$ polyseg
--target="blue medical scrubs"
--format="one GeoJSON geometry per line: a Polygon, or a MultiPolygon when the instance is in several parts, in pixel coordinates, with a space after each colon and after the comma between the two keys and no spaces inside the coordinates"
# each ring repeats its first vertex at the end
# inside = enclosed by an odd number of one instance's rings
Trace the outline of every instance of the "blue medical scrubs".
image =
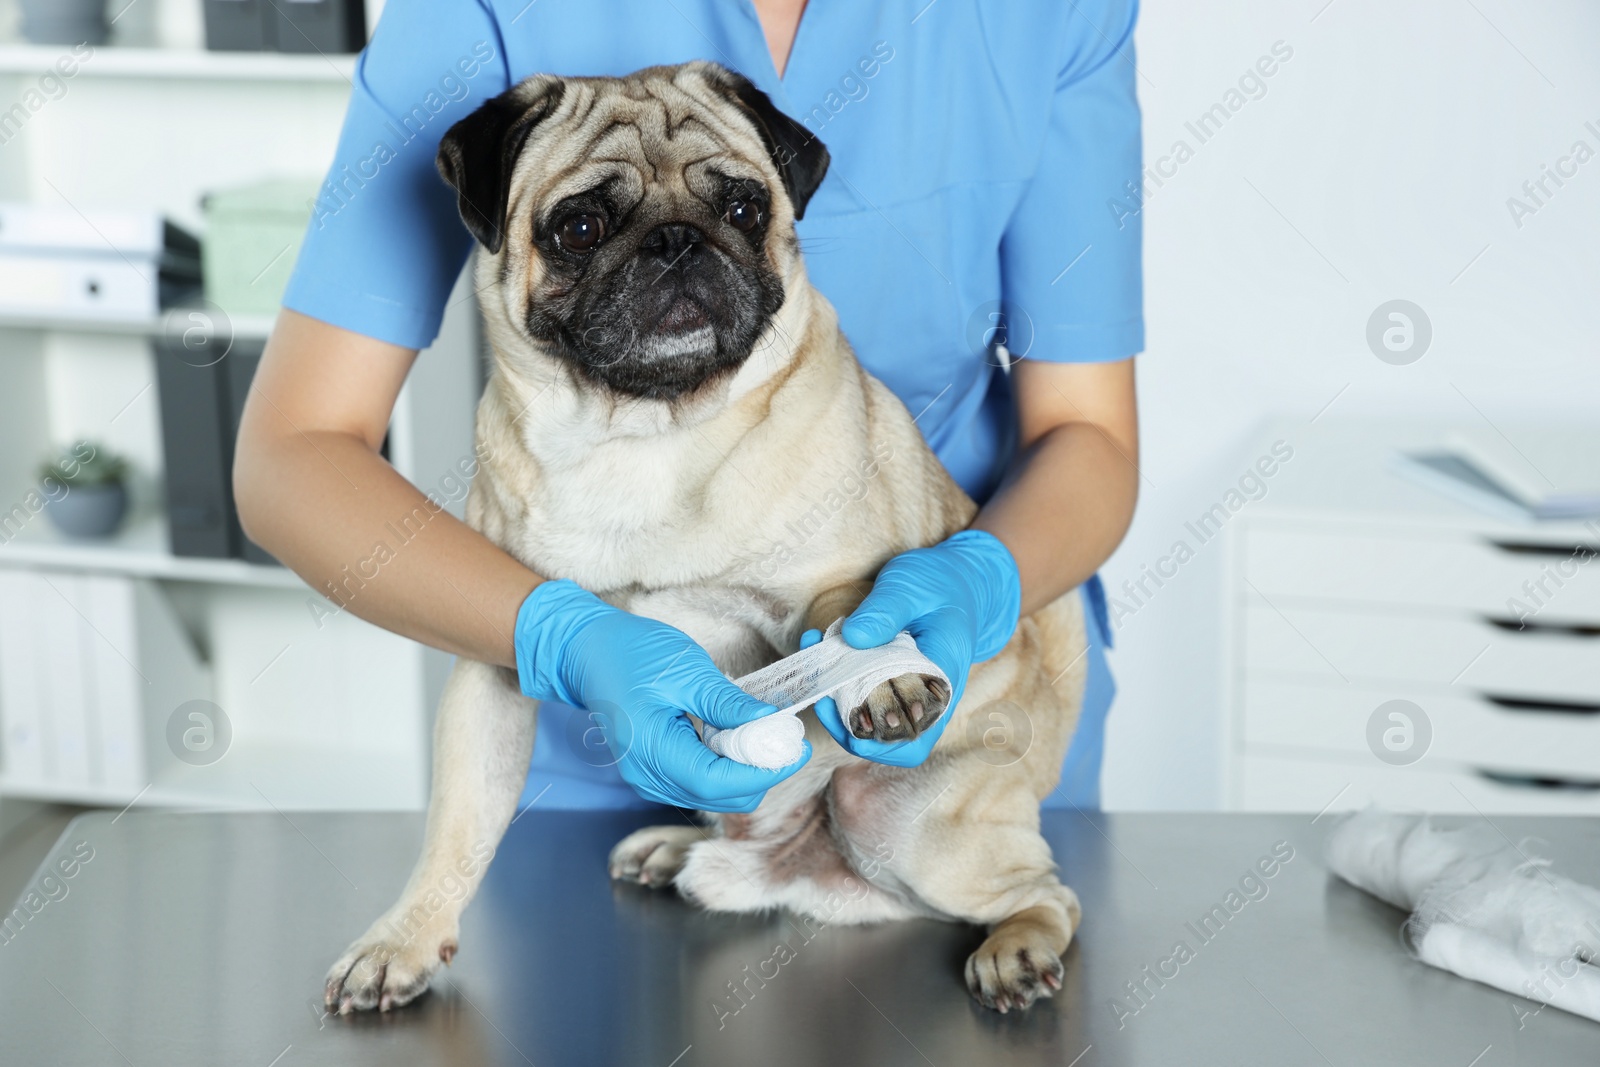
{"type": "MultiPolygon", "coordinates": [[[[621,75],[645,66],[709,58],[744,74],[828,145],[833,165],[798,227],[811,281],[830,299],[861,362],[904,400],[932,448],[960,484],[981,503],[993,491],[1015,448],[1015,403],[998,344],[1018,358],[1056,362],[1122,361],[1143,348],[1140,237],[1140,135],[1132,42],[1136,0],[809,0],[783,78],[778,77],[750,0],[389,0],[372,41],[358,61],[346,125],[283,303],[296,311],[368,336],[420,350],[435,338],[447,297],[473,243],[433,162],[442,133],[488,98],[530,74],[621,75]]],[[[549,807],[644,806],[620,779],[578,713],[546,704],[540,716],[536,753],[525,799],[549,807]]],[[[1089,692],[1059,790],[1046,803],[1098,807],[1104,720],[1114,691],[1103,653],[1109,642],[1104,595],[1097,578],[1085,585],[1091,635],[1089,692]]]]}

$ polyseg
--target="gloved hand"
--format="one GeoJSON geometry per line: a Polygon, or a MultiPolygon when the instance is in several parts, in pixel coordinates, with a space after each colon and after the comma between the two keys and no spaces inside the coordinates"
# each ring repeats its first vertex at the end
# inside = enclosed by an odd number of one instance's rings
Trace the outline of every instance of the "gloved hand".
{"type": "MultiPolygon", "coordinates": [[[[870,593],[843,624],[841,636],[854,648],[872,648],[886,643],[902,630],[909,630],[922,653],[940,667],[950,680],[952,691],[947,711],[915,740],[895,742],[856,738],[848,729],[831,697],[817,703],[818,720],[840,745],[856,755],[875,762],[904,767],[920,765],[929,755],[959,702],[972,664],[996,656],[1010,639],[1018,624],[1021,600],[1020,575],[1008,547],[990,533],[972,529],[961,531],[939,544],[897,555],[881,570],[870,593]]],[[[801,637],[805,648],[822,638],[814,629],[801,637]]]]}
{"type": "Polygon", "coordinates": [[[671,626],[617,609],[565,579],[538,585],[520,607],[513,637],[522,692],[535,699],[554,699],[583,708],[595,716],[614,755],[622,778],[641,796],[662,803],[708,811],[747,812],[754,810],[768,789],[797,771],[810,756],[809,745],[799,763],[772,772],[719,757],[703,744],[686,714],[691,712],[717,728],[732,728],[777,710],[743,693],[717,669],[707,652],[683,632],[671,626]]]}

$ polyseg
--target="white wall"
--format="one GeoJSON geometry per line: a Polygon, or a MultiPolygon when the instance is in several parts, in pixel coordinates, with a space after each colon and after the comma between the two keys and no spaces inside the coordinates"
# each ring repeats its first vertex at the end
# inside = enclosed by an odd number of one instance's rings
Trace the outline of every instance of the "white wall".
{"type": "MultiPolygon", "coordinates": [[[[1424,415],[1476,423],[1516,419],[1593,421],[1600,401],[1600,154],[1516,225],[1505,202],[1582,140],[1600,153],[1600,6],[1589,0],[1552,0],[1526,5],[1503,0],[1232,0],[1222,3],[1146,0],[1137,37],[1147,165],[1185,139],[1195,154],[1147,198],[1145,210],[1148,348],[1140,363],[1144,483],[1133,530],[1104,573],[1112,590],[1167,551],[1189,518],[1216,500],[1250,460],[1254,432],[1273,414],[1310,418],[1339,395],[1323,419],[1360,414],[1424,415]],[[1410,367],[1383,364],[1365,347],[1365,323],[1376,306],[1395,297],[1415,301],[1433,321],[1433,347],[1410,367]],[[1280,40],[1294,50],[1265,86],[1202,145],[1186,128],[1280,40]]],[[[1220,550],[1213,543],[1133,615],[1122,618],[1112,665],[1121,689],[1109,729],[1104,803],[1118,809],[1207,808],[1217,804],[1220,550]]]]}

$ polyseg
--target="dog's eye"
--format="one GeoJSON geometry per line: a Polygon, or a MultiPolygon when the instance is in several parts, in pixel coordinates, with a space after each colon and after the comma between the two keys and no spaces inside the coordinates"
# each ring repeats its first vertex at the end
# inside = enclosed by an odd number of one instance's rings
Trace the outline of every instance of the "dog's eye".
{"type": "Polygon", "coordinates": [[[754,230],[761,222],[761,209],[759,204],[744,200],[735,200],[729,204],[725,216],[726,220],[740,231],[748,233],[754,230]]]}
{"type": "Polygon", "coordinates": [[[575,252],[591,250],[599,244],[604,235],[604,221],[600,216],[592,214],[579,214],[568,217],[559,225],[556,238],[564,249],[575,252]]]}

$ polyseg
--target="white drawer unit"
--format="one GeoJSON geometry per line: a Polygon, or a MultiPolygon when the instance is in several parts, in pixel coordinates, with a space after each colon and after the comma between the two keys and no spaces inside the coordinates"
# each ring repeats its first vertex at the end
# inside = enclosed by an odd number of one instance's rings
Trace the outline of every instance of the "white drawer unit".
{"type": "MultiPolygon", "coordinates": [[[[1422,709],[1429,719],[1427,763],[1456,767],[1479,776],[1562,777],[1577,783],[1600,778],[1600,715],[1532,702],[1520,703],[1469,691],[1462,696],[1442,687],[1325,686],[1272,679],[1253,679],[1243,688],[1239,734],[1249,749],[1280,754],[1364,760],[1373,758],[1366,730],[1375,709],[1392,700],[1405,700],[1422,709]]],[[[1382,716],[1385,731],[1396,724],[1382,716]]]]}
{"type": "Polygon", "coordinates": [[[1532,784],[1440,769],[1426,760],[1414,767],[1401,769],[1387,768],[1370,759],[1343,760],[1279,756],[1250,749],[1233,761],[1232,808],[1247,811],[1301,811],[1317,815],[1376,806],[1394,810],[1467,815],[1538,814],[1600,815],[1600,791],[1561,788],[1548,784],[1532,784]]]}
{"type": "Polygon", "coordinates": [[[1511,599],[1535,611],[1535,621],[1600,620],[1600,568],[1574,560],[1574,549],[1585,543],[1530,530],[1486,533],[1393,529],[1380,532],[1363,529],[1338,530],[1268,521],[1250,525],[1248,578],[1263,594],[1407,609],[1445,609],[1491,617],[1517,618],[1511,599]]]}
{"type": "Polygon", "coordinates": [[[1426,811],[1600,814],[1600,558],[1600,524],[1511,525],[1462,510],[1449,521],[1363,512],[1342,517],[1328,509],[1283,507],[1242,514],[1231,529],[1226,598],[1224,803],[1239,810],[1345,810],[1371,805],[1426,811]]]}
{"type": "Polygon", "coordinates": [[[1359,605],[1331,606],[1274,598],[1268,604],[1246,586],[1246,603],[1239,609],[1243,666],[1251,679],[1292,677],[1333,685],[1374,684],[1410,687],[1467,688],[1515,698],[1600,706],[1600,624],[1587,636],[1576,627],[1515,629],[1470,613],[1399,609],[1386,606],[1365,610],[1359,605]]]}

